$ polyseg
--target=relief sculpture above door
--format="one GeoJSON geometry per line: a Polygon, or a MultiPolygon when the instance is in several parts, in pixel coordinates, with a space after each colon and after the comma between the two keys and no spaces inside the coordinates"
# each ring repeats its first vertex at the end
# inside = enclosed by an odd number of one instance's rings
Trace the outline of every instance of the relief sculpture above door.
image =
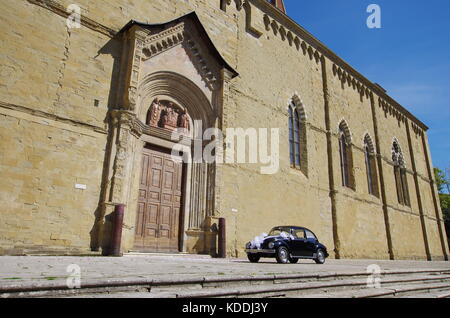
{"type": "Polygon", "coordinates": [[[170,130],[181,129],[186,129],[188,132],[190,128],[190,119],[185,108],[183,108],[172,102],[164,100],[159,100],[157,97],[152,103],[150,107],[149,111],[147,115],[146,124],[152,127],[157,127],[170,130]]]}

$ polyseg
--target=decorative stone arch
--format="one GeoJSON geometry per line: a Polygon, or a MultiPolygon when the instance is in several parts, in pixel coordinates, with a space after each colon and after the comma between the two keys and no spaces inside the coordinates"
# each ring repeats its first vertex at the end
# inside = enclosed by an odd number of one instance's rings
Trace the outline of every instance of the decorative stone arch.
{"type": "Polygon", "coordinates": [[[294,94],[294,95],[291,100],[290,107],[292,107],[296,109],[299,115],[299,117],[302,122],[306,122],[307,118],[307,117],[304,104],[300,98],[297,94],[294,94]]]}
{"type": "Polygon", "coordinates": [[[368,189],[369,194],[379,197],[379,191],[378,178],[376,158],[376,150],[371,137],[369,133],[367,132],[364,137],[363,142],[364,155],[365,159],[366,170],[368,189]]]}
{"type": "Polygon", "coordinates": [[[395,136],[392,142],[392,159],[394,167],[394,174],[396,187],[397,191],[398,201],[399,204],[409,206],[411,205],[410,200],[409,190],[406,169],[406,165],[403,152],[400,144],[397,138],[395,136]]]}
{"type": "Polygon", "coordinates": [[[291,168],[299,169],[306,177],[308,174],[308,151],[306,119],[306,115],[304,105],[296,93],[290,100],[288,106],[289,128],[289,140],[290,160],[291,168]]]}
{"type": "Polygon", "coordinates": [[[356,186],[354,170],[353,165],[353,160],[352,141],[351,132],[347,123],[344,118],[340,123],[338,127],[338,135],[339,153],[341,170],[342,184],[343,186],[351,189],[356,190],[356,186]]]}
{"type": "Polygon", "coordinates": [[[197,86],[197,85],[182,75],[171,72],[158,72],[148,75],[143,79],[138,89],[138,117],[142,122],[146,122],[146,117],[150,107],[155,98],[172,100],[179,105],[186,108],[188,114],[192,121],[202,121],[202,127],[194,127],[194,129],[202,129],[201,131],[197,130],[193,131],[192,137],[199,138],[203,135],[203,130],[214,126],[217,118],[217,112],[206,96],[197,86]]]}
{"type": "Polygon", "coordinates": [[[369,133],[368,132],[364,135],[363,142],[363,149],[364,147],[364,150],[367,145],[369,149],[371,155],[376,155],[376,148],[373,142],[373,140],[369,133]]]}
{"type": "Polygon", "coordinates": [[[347,145],[351,145],[352,143],[352,135],[349,127],[345,119],[342,119],[339,124],[338,127],[338,132],[339,138],[343,132],[347,145]]]}
{"type": "Polygon", "coordinates": [[[392,156],[392,160],[394,164],[394,165],[398,165],[403,168],[407,167],[406,166],[406,161],[403,153],[402,148],[400,143],[396,137],[394,137],[392,141],[392,146],[391,150],[392,156]]]}

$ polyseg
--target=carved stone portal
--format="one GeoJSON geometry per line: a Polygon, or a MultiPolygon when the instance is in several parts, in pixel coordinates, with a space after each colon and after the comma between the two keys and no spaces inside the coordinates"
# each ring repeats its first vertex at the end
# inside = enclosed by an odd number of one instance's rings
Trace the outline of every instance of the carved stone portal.
{"type": "Polygon", "coordinates": [[[169,130],[185,129],[187,133],[190,128],[190,119],[187,113],[186,109],[170,101],[164,100],[159,100],[157,97],[152,103],[147,114],[146,124],[152,127],[157,127],[169,130]]]}

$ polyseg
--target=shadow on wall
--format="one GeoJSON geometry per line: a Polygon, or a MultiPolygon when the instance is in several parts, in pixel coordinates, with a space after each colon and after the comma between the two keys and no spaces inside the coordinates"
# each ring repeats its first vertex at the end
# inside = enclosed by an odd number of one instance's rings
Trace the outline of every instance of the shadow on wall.
{"type": "Polygon", "coordinates": [[[210,230],[212,234],[210,237],[209,248],[209,255],[210,255],[215,258],[219,257],[218,252],[218,237],[219,229],[217,224],[215,223],[213,223],[210,228],[210,230]]]}
{"type": "Polygon", "coordinates": [[[450,221],[447,220],[445,223],[445,227],[447,239],[448,241],[449,251],[450,253],[450,221]]]}
{"type": "Polygon", "coordinates": [[[106,208],[105,202],[109,202],[111,198],[107,198],[110,181],[109,171],[112,159],[110,155],[114,140],[114,130],[111,124],[110,112],[116,108],[117,102],[117,93],[119,85],[120,64],[120,60],[122,49],[122,43],[119,39],[113,38],[106,43],[98,52],[97,56],[94,59],[101,55],[110,55],[113,59],[113,65],[108,100],[107,104],[108,110],[104,122],[107,126],[108,132],[103,165],[101,188],[97,209],[94,211],[95,221],[90,232],[90,247],[92,251],[102,251],[102,255],[108,255],[110,251],[110,247],[112,231],[113,213],[105,216],[106,208]]]}

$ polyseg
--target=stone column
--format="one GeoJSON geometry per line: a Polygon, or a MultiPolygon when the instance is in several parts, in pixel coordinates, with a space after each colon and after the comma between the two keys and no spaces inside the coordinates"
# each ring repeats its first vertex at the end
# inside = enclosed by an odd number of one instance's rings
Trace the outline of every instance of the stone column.
{"type": "Polygon", "coordinates": [[[435,210],[436,220],[438,227],[442,247],[443,257],[444,255],[444,260],[448,261],[448,243],[445,230],[443,216],[440,205],[440,201],[435,181],[433,168],[432,166],[430,153],[428,139],[425,132],[422,132],[422,143],[423,149],[425,156],[426,164],[428,172],[428,176],[430,181],[431,192],[433,197],[433,202],[435,210]]]}
{"type": "Polygon", "coordinates": [[[389,255],[391,260],[395,260],[395,257],[392,240],[391,229],[390,224],[389,213],[387,204],[386,189],[384,178],[383,160],[380,145],[380,139],[378,126],[378,122],[376,114],[376,109],[374,97],[373,93],[371,93],[370,96],[372,116],[374,127],[376,147],[376,155],[378,167],[379,176],[380,180],[380,189],[383,207],[383,212],[384,216],[389,255]]]}
{"type": "Polygon", "coordinates": [[[206,192],[206,163],[192,163],[191,186],[190,203],[189,226],[189,230],[203,230],[203,224],[205,220],[205,210],[206,206],[205,202],[206,192]]]}
{"type": "Polygon", "coordinates": [[[422,200],[419,183],[414,152],[412,145],[410,129],[408,120],[406,120],[405,123],[407,133],[409,152],[410,152],[411,162],[413,173],[416,193],[419,210],[420,218],[422,229],[425,247],[426,252],[427,256],[427,260],[432,261],[431,256],[429,244],[428,236],[426,228],[426,223],[423,208],[422,200]]]}
{"type": "Polygon", "coordinates": [[[135,142],[139,137],[136,135],[141,133],[133,122],[136,119],[135,114],[127,111],[116,111],[111,115],[116,118],[118,123],[115,155],[113,169],[113,173],[111,185],[110,201],[114,203],[127,204],[127,200],[129,191],[129,187],[131,183],[131,169],[133,158],[132,153],[135,142]]]}
{"type": "Polygon", "coordinates": [[[106,200],[104,203],[102,220],[104,223],[102,230],[102,245],[104,249],[108,247],[110,242],[111,226],[110,217],[114,210],[115,205],[120,204],[125,204],[125,215],[131,212],[127,210],[129,194],[132,184],[132,176],[133,154],[136,142],[139,140],[140,129],[136,125],[135,116],[132,112],[116,110],[111,113],[111,118],[114,140],[111,146],[110,152],[112,167],[110,172],[111,176],[109,186],[106,190],[108,193],[106,200]]]}
{"type": "Polygon", "coordinates": [[[338,218],[336,206],[336,190],[334,176],[333,156],[332,135],[332,131],[330,119],[330,96],[328,87],[328,83],[326,67],[326,60],[323,55],[320,60],[321,60],[322,75],[323,85],[324,105],[325,111],[325,119],[326,131],[328,164],[329,186],[329,190],[331,203],[332,225],[333,232],[334,248],[335,258],[338,259],[341,257],[340,252],[340,247],[341,247],[338,229],[338,218]]]}
{"type": "MultiPolygon", "coordinates": [[[[229,127],[230,123],[234,118],[230,118],[233,112],[229,109],[230,105],[230,89],[232,77],[232,73],[225,69],[222,69],[221,74],[221,87],[219,92],[219,96],[216,109],[217,117],[215,124],[216,128],[220,129],[224,134],[223,129],[229,127]]],[[[223,216],[223,212],[221,208],[222,204],[222,200],[221,195],[223,187],[223,164],[215,164],[214,179],[214,188],[213,199],[214,203],[211,208],[212,210],[211,214],[215,217],[223,216]]],[[[225,153],[224,140],[216,149],[216,158],[224,158],[225,153]]]]}

